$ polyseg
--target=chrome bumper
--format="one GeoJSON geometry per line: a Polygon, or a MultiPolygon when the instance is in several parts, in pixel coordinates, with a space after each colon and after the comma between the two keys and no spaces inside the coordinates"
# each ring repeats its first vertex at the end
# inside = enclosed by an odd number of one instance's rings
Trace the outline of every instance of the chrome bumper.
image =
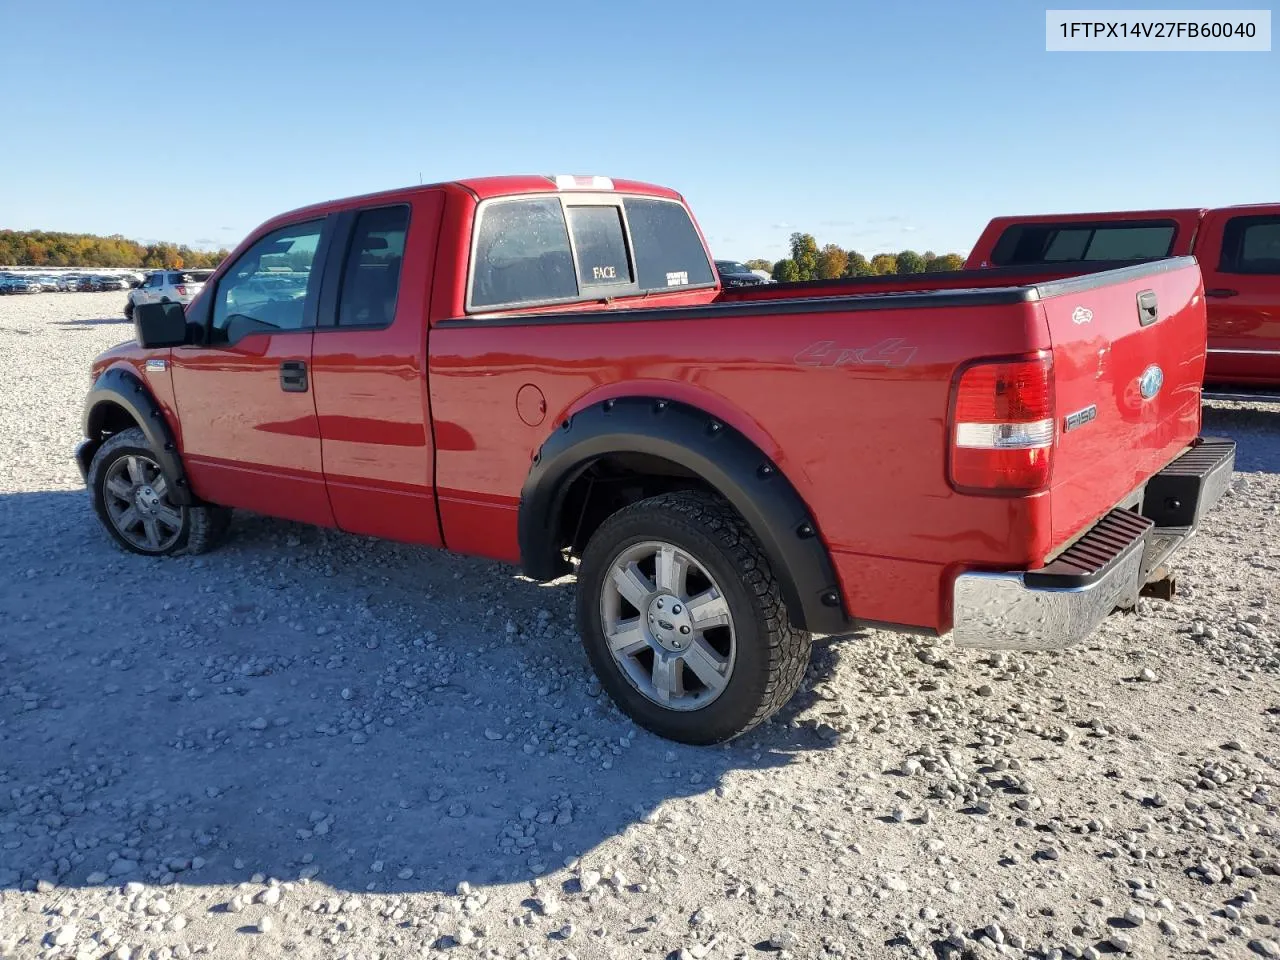
{"type": "Polygon", "coordinates": [[[1114,609],[1135,605],[1142,582],[1143,541],[1136,541],[1126,555],[1098,579],[1083,586],[1055,588],[1027,586],[1024,572],[964,573],[957,578],[954,590],[954,641],[957,646],[996,649],[1029,650],[1061,649],[1087,637],[1114,609]]]}
{"type": "Polygon", "coordinates": [[[1230,441],[1210,441],[1187,452],[1149,482],[1142,516],[1126,511],[1114,510],[1080,540],[1083,556],[1096,555],[1103,544],[1116,543],[1115,527],[1102,531],[1104,525],[1117,523],[1128,531],[1123,545],[1095,568],[1061,576],[1051,571],[1072,565],[1056,562],[1041,571],[969,572],[956,577],[953,593],[953,636],[956,646],[995,649],[1030,650],[1058,650],[1086,638],[1115,609],[1133,607],[1151,572],[1193,534],[1204,514],[1217,502],[1229,486],[1234,463],[1235,444],[1230,441]],[[1095,530],[1103,534],[1094,545],[1086,543],[1095,530]],[[1180,500],[1165,495],[1172,490],[1185,498],[1180,500]],[[1195,501],[1187,501],[1193,484],[1195,501]]]}

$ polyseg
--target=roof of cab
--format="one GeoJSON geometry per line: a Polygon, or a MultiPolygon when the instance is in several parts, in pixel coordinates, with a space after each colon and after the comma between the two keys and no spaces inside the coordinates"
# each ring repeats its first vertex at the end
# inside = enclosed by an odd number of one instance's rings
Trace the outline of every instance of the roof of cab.
{"type": "Polygon", "coordinates": [[[320,202],[284,212],[271,218],[253,232],[280,222],[296,221],[300,216],[325,214],[357,206],[366,206],[372,203],[401,201],[420,191],[444,188],[462,189],[478,200],[534,193],[614,192],[684,201],[680,194],[668,188],[645,182],[596,177],[562,177],[558,179],[590,182],[590,186],[560,186],[555,176],[521,175],[509,175],[465,179],[404,187],[320,202]],[[610,187],[599,185],[601,180],[611,183],[610,187]]]}
{"type": "Polygon", "coordinates": [[[1029,223],[1090,221],[1171,219],[1202,216],[1207,211],[1203,208],[1175,208],[1169,209],[1085,212],[1059,214],[1013,215],[994,217],[992,223],[1024,222],[1029,223]]]}
{"type": "Polygon", "coordinates": [[[545,192],[572,193],[576,190],[595,192],[617,192],[659,197],[678,200],[682,199],[678,193],[668,188],[653,184],[637,181],[585,176],[560,176],[517,175],[474,178],[454,181],[460,186],[466,189],[481,200],[510,195],[545,192]],[[581,181],[577,186],[559,185],[556,181],[581,181]],[[610,185],[602,185],[601,180],[610,185]]]}

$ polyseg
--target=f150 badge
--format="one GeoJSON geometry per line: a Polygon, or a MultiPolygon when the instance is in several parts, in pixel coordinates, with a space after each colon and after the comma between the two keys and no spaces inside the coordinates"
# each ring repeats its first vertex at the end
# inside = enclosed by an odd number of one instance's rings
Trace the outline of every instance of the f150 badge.
{"type": "Polygon", "coordinates": [[[1093,311],[1083,306],[1077,306],[1072,313],[1071,318],[1074,323],[1078,325],[1082,325],[1090,322],[1093,318],[1093,311]]]}
{"type": "Polygon", "coordinates": [[[1141,395],[1146,401],[1155,397],[1162,388],[1164,377],[1163,370],[1157,365],[1151,364],[1138,379],[1138,384],[1141,395]]]}
{"type": "Polygon", "coordinates": [[[1064,416],[1063,432],[1068,433],[1093,421],[1097,416],[1097,406],[1092,404],[1086,407],[1064,416]]]}

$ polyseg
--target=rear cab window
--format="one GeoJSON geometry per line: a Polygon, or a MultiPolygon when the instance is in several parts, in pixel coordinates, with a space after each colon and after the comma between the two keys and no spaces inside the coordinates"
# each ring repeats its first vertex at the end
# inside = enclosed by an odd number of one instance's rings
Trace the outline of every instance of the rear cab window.
{"type": "Polygon", "coordinates": [[[997,266],[1013,266],[1052,263],[1157,259],[1169,256],[1173,248],[1177,232],[1177,224],[1172,220],[1140,221],[1064,222],[1056,223],[1024,223],[1011,225],[1002,233],[993,250],[990,261],[997,266]]]}
{"type": "Polygon", "coordinates": [[[481,203],[473,244],[467,311],[474,313],[528,306],[598,300],[684,288],[715,285],[715,275],[700,238],[685,207],[677,201],[617,194],[565,194],[522,198],[499,198],[481,203]]]}

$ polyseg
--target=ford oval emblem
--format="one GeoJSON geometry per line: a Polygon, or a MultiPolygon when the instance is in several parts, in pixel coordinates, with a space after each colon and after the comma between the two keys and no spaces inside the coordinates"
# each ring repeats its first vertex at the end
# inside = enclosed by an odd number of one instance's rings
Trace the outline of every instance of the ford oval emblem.
{"type": "Polygon", "coordinates": [[[1141,395],[1145,400],[1149,400],[1156,396],[1162,388],[1164,377],[1162,369],[1157,365],[1153,364],[1148,367],[1139,378],[1138,383],[1141,395]]]}

